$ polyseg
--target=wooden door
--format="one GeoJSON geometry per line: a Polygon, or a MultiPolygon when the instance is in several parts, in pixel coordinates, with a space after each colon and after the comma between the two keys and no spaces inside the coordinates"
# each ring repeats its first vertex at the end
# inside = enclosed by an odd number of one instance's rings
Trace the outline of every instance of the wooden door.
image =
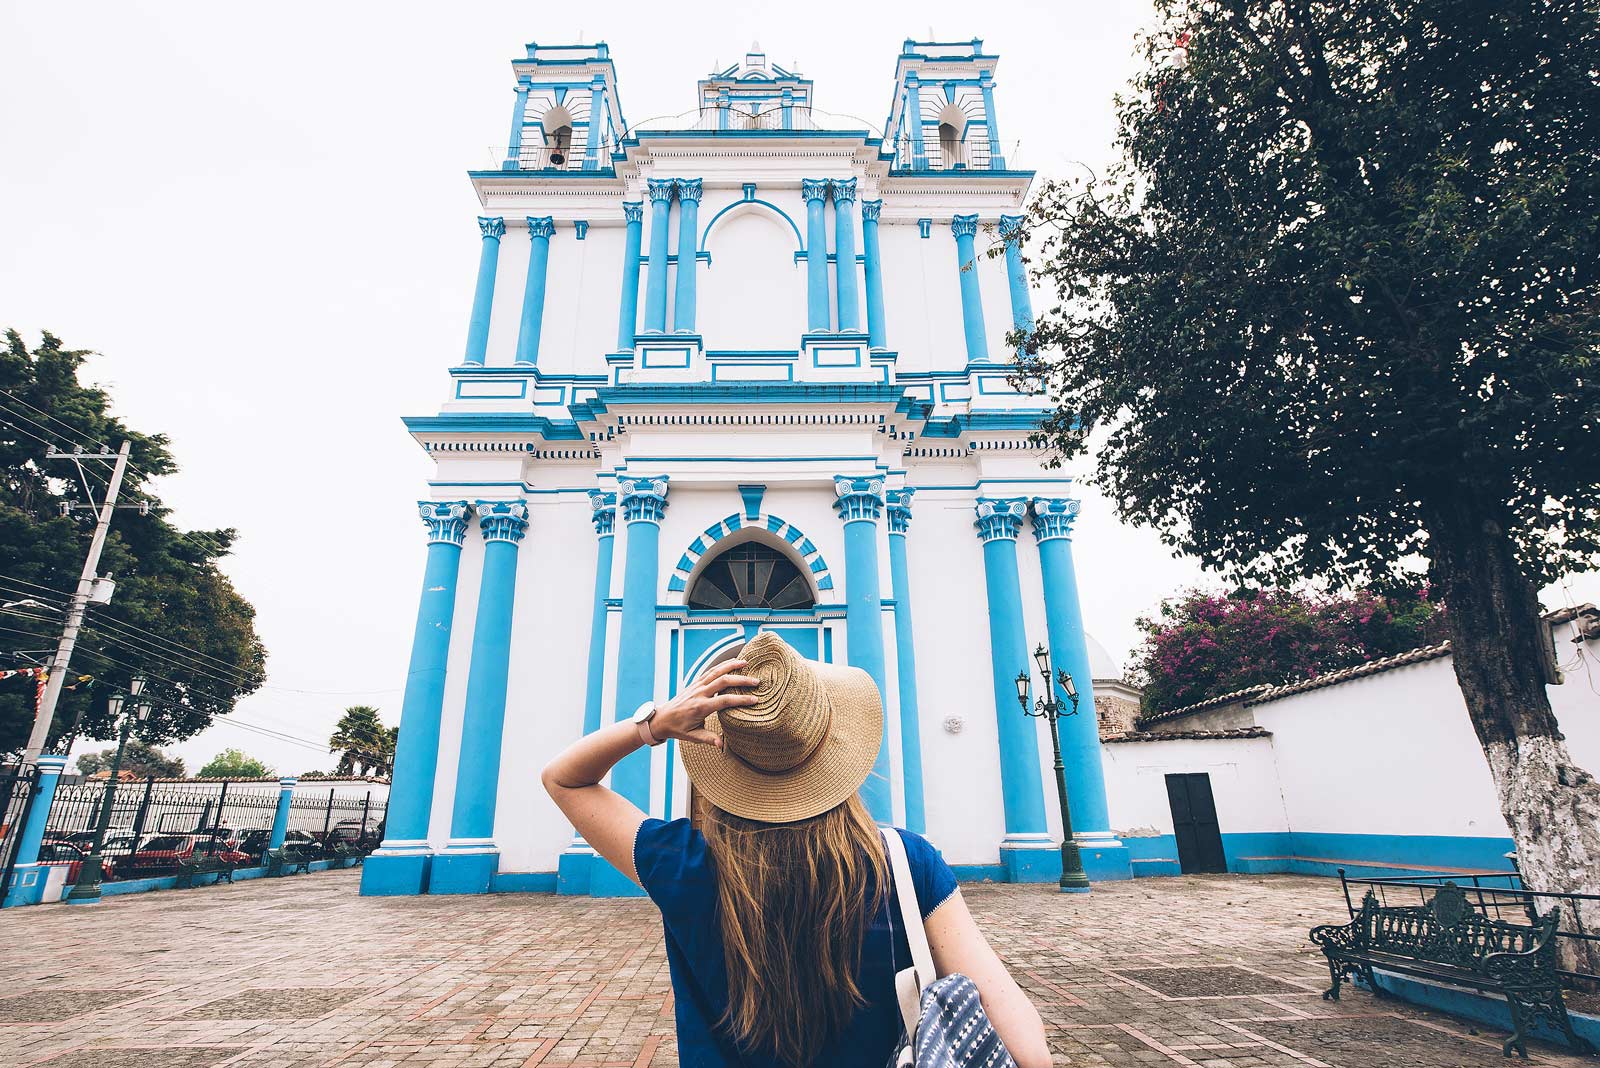
{"type": "Polygon", "coordinates": [[[1220,873],[1228,871],[1211,785],[1208,773],[1178,773],[1165,776],[1177,844],[1180,867],[1183,873],[1220,873]]]}

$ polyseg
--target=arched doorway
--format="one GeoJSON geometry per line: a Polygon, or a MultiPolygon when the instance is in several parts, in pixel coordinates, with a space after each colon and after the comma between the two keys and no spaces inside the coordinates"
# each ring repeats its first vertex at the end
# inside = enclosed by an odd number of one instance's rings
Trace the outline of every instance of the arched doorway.
{"type": "Polygon", "coordinates": [[[815,606],[816,598],[809,579],[789,557],[778,549],[758,541],[747,541],[724,550],[704,565],[685,599],[689,608],[703,610],[805,609],[815,606]]]}

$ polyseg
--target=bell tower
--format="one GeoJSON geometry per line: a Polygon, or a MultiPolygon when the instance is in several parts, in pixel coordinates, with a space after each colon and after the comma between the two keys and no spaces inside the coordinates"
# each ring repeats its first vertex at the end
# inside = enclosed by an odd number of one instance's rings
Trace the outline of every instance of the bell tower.
{"type": "Polygon", "coordinates": [[[515,101],[508,144],[502,165],[503,170],[600,170],[609,164],[609,155],[627,130],[618,99],[615,70],[605,43],[590,45],[543,46],[528,42],[525,57],[512,61],[515,78],[515,101]]]}
{"type": "Polygon", "coordinates": [[[1000,144],[994,101],[994,73],[999,57],[984,52],[981,38],[963,42],[920,42],[907,38],[897,59],[895,95],[885,127],[887,141],[894,146],[894,171],[1002,171],[1007,168],[1000,144]]]}

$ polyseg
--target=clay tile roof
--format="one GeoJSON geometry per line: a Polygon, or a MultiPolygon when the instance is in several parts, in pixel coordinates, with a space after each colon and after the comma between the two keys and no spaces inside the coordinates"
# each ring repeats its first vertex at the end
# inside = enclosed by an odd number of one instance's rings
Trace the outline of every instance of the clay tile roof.
{"type": "Polygon", "coordinates": [[[1260,684],[1217,696],[1180,708],[1142,716],[1138,720],[1138,725],[1142,727],[1148,724],[1170,720],[1235,703],[1244,704],[1250,699],[1271,689],[1268,685],[1260,684]]]}
{"type": "Polygon", "coordinates": [[[1144,742],[1150,741],[1240,739],[1270,737],[1272,732],[1258,726],[1215,730],[1180,730],[1160,732],[1138,731],[1130,731],[1102,738],[1102,742],[1111,743],[1144,742]]]}

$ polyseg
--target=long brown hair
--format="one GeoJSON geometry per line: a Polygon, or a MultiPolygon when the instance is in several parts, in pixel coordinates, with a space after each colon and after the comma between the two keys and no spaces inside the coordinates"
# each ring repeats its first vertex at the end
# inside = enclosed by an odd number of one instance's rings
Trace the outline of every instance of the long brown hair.
{"type": "Polygon", "coordinates": [[[810,1065],[826,1042],[842,1029],[865,1000],[855,978],[867,927],[888,893],[888,870],[878,830],[858,796],[854,796],[819,816],[777,825],[736,817],[706,802],[702,829],[717,867],[719,913],[728,983],[728,1008],[722,1022],[737,1042],[748,1049],[770,1052],[800,1068],[810,1065]]]}

